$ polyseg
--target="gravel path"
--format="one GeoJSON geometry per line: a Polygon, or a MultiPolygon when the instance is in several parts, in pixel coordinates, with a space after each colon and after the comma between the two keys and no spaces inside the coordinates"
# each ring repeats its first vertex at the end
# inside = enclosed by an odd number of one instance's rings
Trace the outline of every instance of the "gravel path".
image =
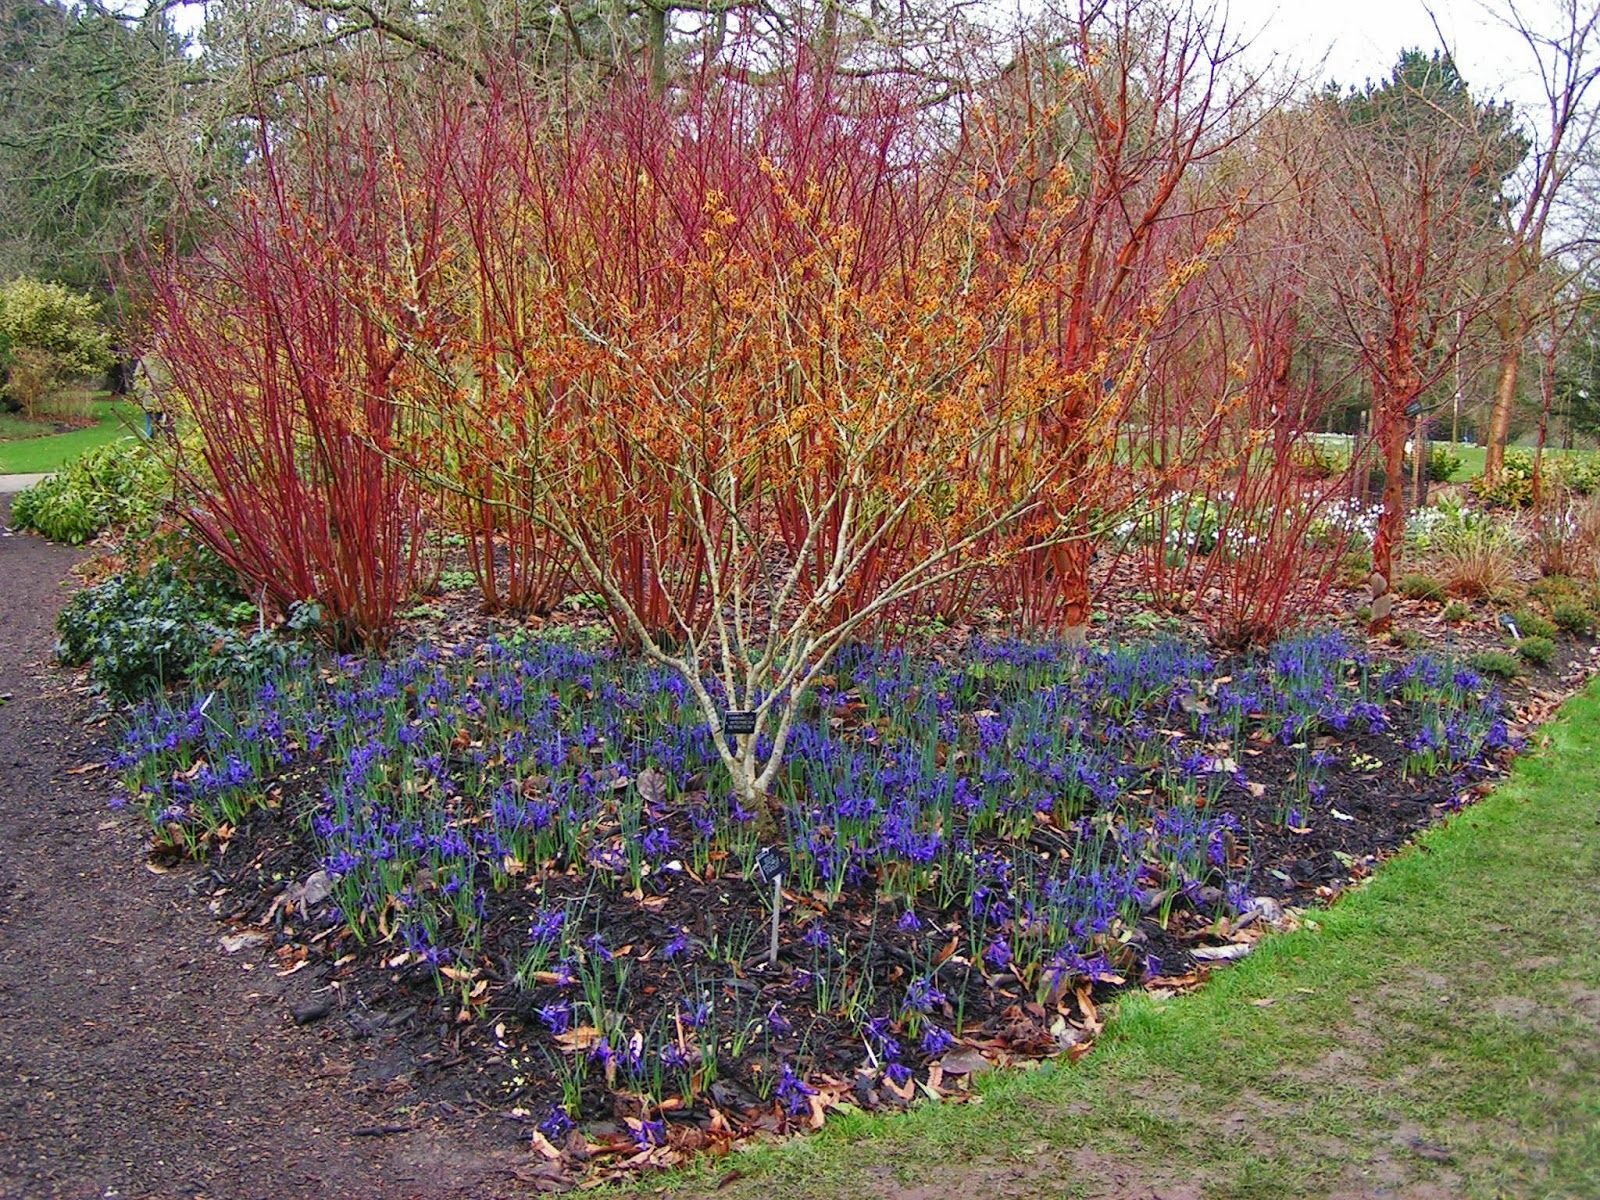
{"type": "Polygon", "coordinates": [[[0,495],[12,494],[24,490],[45,479],[49,475],[41,473],[32,474],[0,474],[0,495]]]}
{"type": "MultiPolygon", "coordinates": [[[[324,1198],[502,1196],[525,1194],[529,1156],[505,1121],[445,1115],[411,1092],[407,1080],[370,1069],[376,1049],[317,1026],[296,1029],[287,1016],[289,1004],[304,998],[299,979],[281,979],[257,951],[224,956],[204,900],[187,895],[188,872],[156,875],[145,867],[144,836],[134,819],[110,813],[88,707],[49,666],[54,616],[67,595],[66,576],[79,554],[33,537],[0,532],[0,1198],[97,1197],[324,1198]]],[[[9,500],[0,499],[0,528],[9,514],[9,500]]]]}

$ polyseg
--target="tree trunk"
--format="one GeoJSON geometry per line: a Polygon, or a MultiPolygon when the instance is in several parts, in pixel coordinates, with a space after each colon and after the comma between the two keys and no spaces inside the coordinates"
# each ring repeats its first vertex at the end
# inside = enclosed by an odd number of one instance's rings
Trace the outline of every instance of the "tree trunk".
{"type": "Polygon", "coordinates": [[[1052,551],[1058,579],[1062,592],[1062,612],[1063,635],[1070,644],[1083,644],[1087,639],[1087,629],[1091,613],[1089,574],[1091,548],[1088,540],[1074,540],[1054,547],[1052,551]]]}
{"type": "Polygon", "coordinates": [[[1431,450],[1426,434],[1426,417],[1419,413],[1415,421],[1412,437],[1413,457],[1413,483],[1412,506],[1413,510],[1419,510],[1427,505],[1429,489],[1429,473],[1431,450]]]}
{"type": "Polygon", "coordinates": [[[646,28],[646,53],[648,61],[648,73],[652,94],[659,96],[665,92],[667,77],[666,48],[667,36],[667,10],[663,2],[647,3],[645,12],[646,28]]]}
{"type": "Polygon", "coordinates": [[[1525,330],[1519,313],[1512,310],[1503,312],[1499,323],[1502,340],[1502,351],[1494,405],[1491,414],[1486,440],[1485,483],[1497,483],[1502,470],[1516,396],[1525,330]]]}
{"type": "Polygon", "coordinates": [[[1542,507],[1544,496],[1543,478],[1544,458],[1548,434],[1549,417],[1553,405],[1554,375],[1553,352],[1546,352],[1541,360],[1540,393],[1541,399],[1532,485],[1532,503],[1536,509],[1542,507]]]}
{"type": "Polygon", "coordinates": [[[1381,437],[1386,472],[1383,500],[1373,547],[1373,573],[1369,579],[1372,614],[1368,632],[1377,635],[1392,629],[1393,581],[1396,552],[1404,535],[1404,449],[1407,425],[1402,416],[1384,418],[1381,437]]]}

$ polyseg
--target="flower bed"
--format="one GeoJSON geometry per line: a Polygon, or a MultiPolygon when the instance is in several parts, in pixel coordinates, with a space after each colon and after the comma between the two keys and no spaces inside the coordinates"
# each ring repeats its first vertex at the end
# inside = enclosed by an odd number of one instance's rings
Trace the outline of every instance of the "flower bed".
{"type": "Polygon", "coordinates": [[[782,867],[777,961],[768,962],[773,887],[756,877],[759,822],[730,796],[708,734],[678,680],[623,655],[528,639],[421,648],[389,661],[303,659],[239,687],[138,709],[115,763],[165,849],[207,856],[251,898],[243,915],[276,921],[283,956],[314,962],[341,993],[453,1017],[505,1103],[527,1109],[548,1142],[561,1143],[576,1122],[601,1122],[644,1155],[754,1123],[816,1122],[831,1102],[896,1103],[970,1073],[979,1054],[1002,1060],[1082,1051],[1097,1028],[1095,996],[1126,982],[1191,978],[1197,957],[1231,957],[1283,900],[1304,902],[1366,868],[1499,763],[1512,744],[1503,699],[1474,672],[1425,655],[1406,662],[1370,658],[1335,632],[1284,640],[1263,655],[1218,661],[1199,646],[1170,641],[1092,649],[982,642],[943,658],[867,649],[848,652],[805,708],[777,787],[786,818],[767,865],[782,867]]]}

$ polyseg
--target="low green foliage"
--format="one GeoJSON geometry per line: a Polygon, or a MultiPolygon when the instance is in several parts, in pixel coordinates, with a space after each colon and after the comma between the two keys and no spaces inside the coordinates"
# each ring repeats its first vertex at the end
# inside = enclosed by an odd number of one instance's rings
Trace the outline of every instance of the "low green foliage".
{"type": "Polygon", "coordinates": [[[239,670],[286,663],[289,651],[315,629],[320,619],[315,605],[297,605],[282,629],[248,629],[249,622],[260,619],[256,607],[239,593],[229,573],[209,552],[190,548],[179,561],[161,557],[145,569],[115,575],[75,595],[58,617],[58,656],[66,665],[88,666],[95,685],[114,697],[129,700],[188,678],[203,684],[223,680],[239,670]]]}
{"type": "Polygon", "coordinates": [[[1391,635],[1394,642],[1402,648],[1412,652],[1421,651],[1426,645],[1426,639],[1419,631],[1402,628],[1395,628],[1391,635]]]}
{"type": "Polygon", "coordinates": [[[1530,585],[1529,592],[1533,597],[1553,606],[1559,603],[1574,601],[1582,602],[1583,589],[1577,581],[1567,575],[1545,575],[1530,585]]]}
{"type": "Polygon", "coordinates": [[[1473,669],[1483,675],[1504,680],[1514,679],[1522,673],[1522,667],[1516,655],[1510,652],[1497,650],[1486,650],[1473,655],[1469,661],[1473,669]]]}
{"type": "Polygon", "coordinates": [[[1575,636],[1588,636],[1593,632],[1595,625],[1594,614],[1579,600],[1563,600],[1552,604],[1552,621],[1560,629],[1575,636]]]}
{"type": "Polygon", "coordinates": [[[1521,608],[1512,613],[1512,619],[1515,623],[1519,634],[1524,638],[1553,638],[1557,632],[1557,627],[1549,620],[1528,608],[1521,608]]]}
{"type": "Polygon", "coordinates": [[[1408,574],[1399,581],[1398,590],[1408,599],[1435,601],[1442,601],[1446,598],[1443,584],[1429,576],[1422,574],[1408,574]]]}
{"type": "Polygon", "coordinates": [[[1470,606],[1459,600],[1452,600],[1447,603],[1442,612],[1443,620],[1450,622],[1460,622],[1470,618],[1472,614],[1470,606]]]}
{"type": "Polygon", "coordinates": [[[1555,659],[1557,648],[1555,642],[1547,636],[1534,635],[1522,638],[1517,644],[1517,652],[1523,659],[1536,666],[1542,667],[1549,666],[1555,659]]]}
{"type": "Polygon", "coordinates": [[[239,598],[216,584],[190,582],[170,561],[161,560],[142,573],[117,574],[75,595],[58,617],[58,655],[67,665],[89,665],[95,684],[117,697],[133,697],[185,678],[220,634],[219,621],[226,607],[238,604],[239,598]]]}
{"type": "Polygon", "coordinates": [[[158,512],[162,496],[170,481],[165,464],[138,439],[125,438],[88,452],[66,469],[20,493],[13,502],[12,519],[18,527],[31,529],[50,539],[79,545],[108,528],[132,525],[152,520],[158,512]]]}

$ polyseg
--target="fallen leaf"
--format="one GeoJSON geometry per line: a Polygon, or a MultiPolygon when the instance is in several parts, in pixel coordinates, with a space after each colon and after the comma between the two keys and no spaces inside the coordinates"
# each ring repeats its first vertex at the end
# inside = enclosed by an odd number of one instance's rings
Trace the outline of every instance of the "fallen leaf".
{"type": "Polygon", "coordinates": [[[1194,958],[1206,961],[1232,961],[1241,959],[1250,953],[1252,946],[1248,943],[1234,943],[1229,945],[1196,947],[1190,951],[1194,958]]]}
{"type": "Polygon", "coordinates": [[[635,781],[637,790],[641,798],[648,804],[655,806],[663,805],[667,799],[667,783],[665,775],[654,768],[647,767],[640,772],[635,781]]]}
{"type": "Polygon", "coordinates": [[[994,1065],[979,1051],[972,1047],[963,1046],[948,1052],[936,1064],[944,1075],[976,1075],[992,1070],[994,1065]]]}
{"type": "Polygon", "coordinates": [[[219,943],[224,953],[233,954],[245,949],[262,944],[268,940],[268,934],[258,931],[248,930],[238,933],[224,936],[219,939],[219,943]]]}
{"type": "Polygon", "coordinates": [[[585,1025],[572,1028],[566,1032],[555,1036],[553,1040],[566,1052],[574,1053],[591,1049],[600,1041],[602,1035],[599,1029],[593,1026],[585,1025]]]}

